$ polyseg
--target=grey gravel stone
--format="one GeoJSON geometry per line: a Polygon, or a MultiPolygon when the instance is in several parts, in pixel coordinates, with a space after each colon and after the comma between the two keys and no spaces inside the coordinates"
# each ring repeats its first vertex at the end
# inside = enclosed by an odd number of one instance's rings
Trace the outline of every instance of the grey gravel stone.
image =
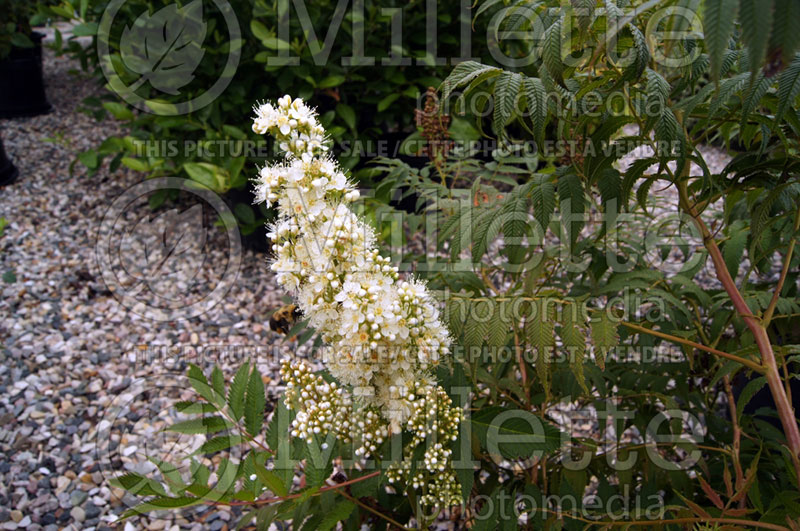
{"type": "Polygon", "coordinates": [[[70,503],[74,506],[78,506],[84,503],[88,497],[88,493],[80,490],[76,490],[71,493],[70,498],[70,503]]]}
{"type": "Polygon", "coordinates": [[[100,515],[101,509],[91,502],[86,504],[85,509],[85,513],[87,518],[92,519],[97,517],[100,515]]]}
{"type": "Polygon", "coordinates": [[[78,507],[74,507],[70,512],[70,514],[75,521],[78,522],[82,522],[84,521],[86,516],[85,512],[82,508],[78,507]]]}

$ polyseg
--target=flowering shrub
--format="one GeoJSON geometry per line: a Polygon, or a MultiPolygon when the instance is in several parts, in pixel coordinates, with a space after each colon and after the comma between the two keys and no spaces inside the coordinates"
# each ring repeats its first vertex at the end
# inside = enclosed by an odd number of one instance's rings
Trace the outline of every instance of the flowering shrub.
{"type": "MultiPolygon", "coordinates": [[[[208,379],[192,366],[188,378],[203,401],[178,408],[203,416],[172,426],[176,432],[214,434],[191,459],[192,478],[177,478],[168,467],[160,468],[171,494],[159,482],[127,473],[117,483],[151,498],[139,511],[196,504],[240,504],[252,508],[241,524],[290,520],[295,529],[390,525],[425,528],[441,514],[477,529],[569,529],[628,527],[635,529],[800,529],[800,432],[797,424],[798,302],[800,163],[797,156],[800,43],[780,14],[797,6],[789,0],[774,0],[757,12],[754,0],[707,0],[704,4],[705,41],[689,33],[669,46],[695,60],[676,66],[658,62],[659,43],[646,37],[648,20],[659,7],[698,3],[679,0],[538,2],[486,0],[477,11],[484,16],[510,8],[497,30],[544,32],[543,50],[533,39],[501,43],[501,52],[531,60],[512,71],[470,60],[457,65],[441,89],[473,111],[486,110],[487,93],[494,110],[474,116],[479,130],[493,130],[499,146],[537,146],[536,154],[496,153],[489,163],[467,157],[444,129],[445,117],[417,116],[431,159],[430,166],[415,169],[398,160],[382,160],[376,171],[384,176],[366,212],[390,208],[392,191],[416,195],[418,210],[404,216],[405,235],[434,224],[435,249],[408,252],[399,267],[377,253],[393,224],[367,223],[352,211],[359,194],[327,153],[325,133],[310,108],[289,98],[258,107],[253,130],[274,136],[287,158],[260,170],[256,195],[280,213],[270,228],[276,255],[271,267],[326,345],[321,372],[299,359],[285,361],[280,370],[287,389],[263,431],[264,391],[258,370],[245,363],[227,390],[219,369],[208,379]],[[743,150],[715,170],[706,155],[710,139],[743,150]],[[236,466],[223,458],[212,476],[205,455],[244,445],[248,452],[236,466]],[[441,320],[430,293],[448,293],[441,320]],[[672,238],[658,238],[671,221],[678,227],[672,238]],[[547,148],[550,142],[572,142],[564,152],[547,148]],[[639,154],[625,166],[618,159],[635,149],[639,154]],[[405,267],[419,271],[416,278],[403,277],[405,267]]],[[[683,28],[681,18],[670,15],[650,29],[683,28]]],[[[448,98],[424,110],[448,113],[448,98]]]]}

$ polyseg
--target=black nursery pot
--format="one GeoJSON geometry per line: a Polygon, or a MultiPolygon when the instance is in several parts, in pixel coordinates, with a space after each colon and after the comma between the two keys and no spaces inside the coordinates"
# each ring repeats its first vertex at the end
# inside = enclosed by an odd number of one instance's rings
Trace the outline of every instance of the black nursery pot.
{"type": "Polygon", "coordinates": [[[44,34],[34,32],[29,36],[35,45],[30,48],[24,48],[12,47],[9,56],[0,61],[0,118],[13,118],[34,116],[50,112],[52,108],[46,97],[43,75],[42,62],[42,41],[44,34]]]}
{"type": "Polygon", "coordinates": [[[2,143],[2,139],[0,136],[0,186],[6,185],[15,181],[18,175],[18,170],[7,156],[2,143]]]}

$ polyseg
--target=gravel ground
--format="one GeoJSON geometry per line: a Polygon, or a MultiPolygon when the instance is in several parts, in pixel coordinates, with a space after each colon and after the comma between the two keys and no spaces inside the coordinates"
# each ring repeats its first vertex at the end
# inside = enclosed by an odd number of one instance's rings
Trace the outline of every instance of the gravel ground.
{"type": "MultiPolygon", "coordinates": [[[[141,176],[123,169],[111,173],[105,165],[97,175],[86,176],[78,163],[73,177],[68,169],[76,154],[121,131],[112,120],[100,123],[78,110],[83,97],[99,93],[98,82],[69,73],[74,65],[46,50],[45,69],[48,96],[55,110],[50,114],[33,118],[0,121],[0,131],[7,151],[21,172],[17,182],[0,190],[0,215],[10,221],[0,242],[0,268],[14,272],[17,281],[0,285],[0,529],[107,529],[133,500],[106,482],[120,470],[151,470],[147,457],[165,457],[199,441],[168,439],[158,431],[177,416],[170,405],[191,396],[184,378],[186,360],[208,367],[218,360],[229,378],[242,361],[257,359],[265,380],[277,395],[277,357],[271,348],[282,346],[282,339],[268,329],[267,312],[280,304],[280,295],[266,269],[264,256],[243,250],[237,280],[217,305],[194,319],[170,321],[152,321],[121,305],[104,283],[95,253],[98,228],[113,199],[141,180],[141,176]]],[[[226,529],[233,516],[229,511],[203,508],[155,519],[142,518],[124,529],[226,529]]],[[[220,280],[213,275],[229,258],[222,231],[210,231],[207,254],[194,286],[213,285],[220,280]]]]}

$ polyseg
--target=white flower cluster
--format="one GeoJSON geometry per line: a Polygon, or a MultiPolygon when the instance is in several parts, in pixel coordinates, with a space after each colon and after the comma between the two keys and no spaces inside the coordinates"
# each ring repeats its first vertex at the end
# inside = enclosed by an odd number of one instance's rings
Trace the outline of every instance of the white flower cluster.
{"type": "MultiPolygon", "coordinates": [[[[416,279],[403,280],[387,258],[379,256],[374,231],[347,206],[359,197],[359,193],[327,152],[324,133],[315,113],[300,100],[284,96],[274,106],[266,102],[257,107],[252,130],[273,135],[286,155],[285,163],[264,167],[260,171],[255,190],[257,201],[277,205],[278,217],[268,230],[277,256],[271,266],[277,277],[277,281],[295,296],[301,311],[330,347],[326,365],[331,375],[342,384],[352,387],[361,411],[374,416],[356,421],[377,441],[399,432],[418,413],[413,389],[436,388],[430,371],[449,350],[449,334],[440,321],[438,310],[424,283],[416,279]]],[[[284,376],[294,387],[290,389],[295,405],[300,411],[293,427],[296,436],[308,438],[318,430],[331,431],[344,438],[352,437],[355,419],[335,419],[347,402],[340,389],[308,378],[300,367],[287,366],[284,376]]],[[[377,442],[363,446],[364,454],[374,453],[377,442]]]]}
{"type": "Polygon", "coordinates": [[[322,376],[314,374],[307,362],[284,360],[281,365],[280,373],[286,384],[285,400],[288,405],[298,411],[291,425],[291,436],[302,438],[311,443],[315,435],[332,433],[341,441],[347,443],[357,441],[360,445],[355,450],[356,455],[367,457],[375,452],[380,445],[389,437],[388,427],[377,411],[371,409],[355,411],[349,394],[334,382],[327,382],[322,376]]]}
{"type": "Polygon", "coordinates": [[[314,111],[308,107],[299,99],[292,101],[290,96],[286,95],[279,99],[277,107],[267,104],[258,105],[255,109],[256,114],[253,125],[253,131],[259,134],[267,134],[276,131],[280,134],[280,149],[288,154],[305,152],[312,153],[318,151],[323,152],[327,150],[325,143],[325,131],[318,122],[314,111]]]}
{"type": "Polygon", "coordinates": [[[433,505],[448,506],[461,503],[461,488],[452,466],[450,443],[456,440],[462,416],[460,409],[452,407],[452,401],[440,386],[418,386],[412,399],[412,413],[405,428],[413,434],[412,441],[404,449],[404,459],[392,465],[387,472],[387,478],[390,483],[402,481],[421,491],[420,503],[424,505],[433,505]],[[413,461],[419,445],[423,445],[422,467],[418,466],[412,471],[413,461]]]}

